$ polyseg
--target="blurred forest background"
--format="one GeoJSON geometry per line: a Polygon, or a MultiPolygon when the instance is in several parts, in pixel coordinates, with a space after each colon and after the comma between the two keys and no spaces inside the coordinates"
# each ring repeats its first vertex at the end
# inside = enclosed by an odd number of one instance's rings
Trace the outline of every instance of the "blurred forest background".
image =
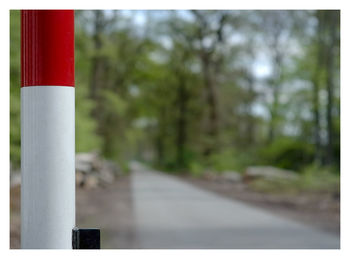
{"type": "MultiPolygon", "coordinates": [[[[340,11],[213,11],[195,11],[187,10],[165,11],[91,11],[75,11],[76,139],[76,152],[97,151],[106,158],[115,160],[127,171],[129,161],[138,160],[165,171],[199,176],[208,170],[219,174],[227,169],[241,172],[247,167],[253,165],[268,165],[295,171],[310,179],[322,178],[333,183],[339,180],[340,160],[340,11]]],[[[10,11],[10,117],[10,150],[11,168],[20,167],[20,11],[10,11]]]]}

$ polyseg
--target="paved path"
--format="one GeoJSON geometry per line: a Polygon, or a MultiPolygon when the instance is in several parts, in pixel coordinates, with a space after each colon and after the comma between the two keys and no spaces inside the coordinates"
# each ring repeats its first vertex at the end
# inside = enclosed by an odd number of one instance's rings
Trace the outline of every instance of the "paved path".
{"type": "Polygon", "coordinates": [[[137,241],[139,248],[263,248],[339,248],[340,244],[339,237],[314,229],[310,227],[272,214],[264,210],[253,207],[237,201],[230,200],[186,183],[172,176],[146,170],[137,164],[133,164],[132,185],[132,195],[136,224],[135,228],[137,241]]]}

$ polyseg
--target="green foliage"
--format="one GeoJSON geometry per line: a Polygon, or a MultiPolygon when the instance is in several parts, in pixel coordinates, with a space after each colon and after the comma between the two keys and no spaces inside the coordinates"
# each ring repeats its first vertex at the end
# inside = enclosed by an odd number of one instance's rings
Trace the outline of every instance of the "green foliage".
{"type": "Polygon", "coordinates": [[[333,168],[329,167],[323,167],[316,164],[312,164],[303,168],[297,179],[293,180],[279,179],[258,179],[250,183],[250,187],[255,190],[263,192],[271,193],[275,193],[296,194],[302,192],[325,193],[329,193],[332,195],[339,195],[340,191],[340,176],[333,168]]]}
{"type": "Polygon", "coordinates": [[[332,167],[331,166],[323,167],[315,163],[314,163],[307,166],[303,169],[301,174],[303,178],[298,181],[301,189],[308,190],[325,191],[340,192],[340,178],[339,171],[332,167]]]}
{"type": "Polygon", "coordinates": [[[10,157],[11,165],[17,169],[20,165],[20,152],[21,154],[20,146],[21,142],[20,141],[20,81],[20,18],[20,12],[17,10],[11,10],[10,13],[10,157]]]}
{"type": "MultiPolygon", "coordinates": [[[[20,158],[21,150],[20,133],[21,135],[20,126],[20,100],[18,96],[14,93],[10,93],[10,158],[12,166],[16,168],[20,166],[20,158]]],[[[17,87],[19,88],[21,86],[15,86],[15,85],[12,87],[17,87]]]]}
{"type": "MultiPolygon", "coordinates": [[[[166,170],[200,176],[207,170],[218,172],[233,170],[241,172],[249,165],[262,164],[300,171],[315,161],[315,111],[319,111],[320,123],[319,133],[327,136],[327,80],[333,71],[333,89],[332,126],[334,167],[340,169],[340,123],[339,54],[338,43],[331,46],[324,40],[331,36],[331,23],[319,16],[320,11],[251,11],[247,12],[225,11],[165,11],[160,15],[148,15],[145,23],[134,23],[134,18],[121,11],[113,12],[76,10],[75,21],[76,122],[76,152],[100,151],[107,158],[115,160],[127,171],[129,159],[138,159],[166,170]],[[334,47],[335,64],[332,69],[327,69],[325,60],[328,47],[334,47]],[[254,67],[266,70],[259,60],[260,53],[266,55],[269,73],[258,77],[254,67]],[[320,28],[315,25],[315,19],[323,24],[320,28]],[[319,97],[319,103],[315,105],[315,97],[319,97]]],[[[10,11],[10,158],[13,165],[20,166],[20,11],[10,11]]],[[[308,187],[318,173],[323,175],[324,167],[305,170],[301,177],[308,187]]],[[[323,136],[320,145],[322,156],[321,162],[325,163],[328,149],[327,140],[323,136]]],[[[288,183],[280,182],[273,186],[280,188],[288,183]]],[[[263,186],[267,182],[255,182],[263,186]]],[[[325,179],[331,179],[329,175],[325,174],[325,179]]]]}
{"type": "Polygon", "coordinates": [[[109,114],[112,114],[112,116],[121,116],[125,115],[126,110],[127,106],[126,102],[117,94],[110,90],[104,90],[103,92],[102,90],[101,96],[103,99],[104,108],[105,110],[103,111],[109,114]]]}
{"type": "Polygon", "coordinates": [[[76,87],[76,109],[75,113],[76,117],[76,129],[75,127],[76,133],[76,152],[80,152],[99,151],[101,144],[101,139],[96,133],[97,126],[97,122],[91,117],[91,112],[95,106],[95,103],[87,97],[86,93],[84,93],[85,85],[81,84],[76,87]]]}
{"type": "Polygon", "coordinates": [[[129,161],[124,159],[117,159],[117,162],[120,167],[122,172],[124,173],[122,174],[126,174],[126,175],[130,173],[129,161]]]}
{"type": "Polygon", "coordinates": [[[239,151],[232,148],[231,149],[227,149],[216,153],[211,155],[209,159],[210,166],[214,169],[214,171],[220,172],[232,170],[242,172],[247,166],[252,165],[256,163],[256,161],[255,157],[252,152],[248,150],[245,150],[239,151]]]}
{"type": "Polygon", "coordinates": [[[205,170],[205,168],[202,163],[196,162],[197,161],[192,161],[189,165],[189,169],[190,175],[194,177],[198,177],[202,176],[205,170]]]}
{"type": "Polygon", "coordinates": [[[261,148],[259,154],[259,158],[262,164],[269,164],[278,167],[288,169],[297,170],[297,171],[304,167],[304,166],[313,162],[314,154],[314,148],[311,144],[303,142],[293,138],[287,137],[276,139],[276,140],[269,145],[265,146],[261,148]]]}

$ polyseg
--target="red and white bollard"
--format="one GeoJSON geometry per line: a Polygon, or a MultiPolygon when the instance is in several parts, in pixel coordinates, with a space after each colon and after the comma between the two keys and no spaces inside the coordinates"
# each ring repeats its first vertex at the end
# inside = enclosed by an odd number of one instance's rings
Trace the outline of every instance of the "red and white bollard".
{"type": "Polygon", "coordinates": [[[22,179],[21,194],[21,248],[72,248],[72,230],[75,224],[75,99],[74,76],[74,10],[22,10],[21,15],[21,168],[22,179]]]}

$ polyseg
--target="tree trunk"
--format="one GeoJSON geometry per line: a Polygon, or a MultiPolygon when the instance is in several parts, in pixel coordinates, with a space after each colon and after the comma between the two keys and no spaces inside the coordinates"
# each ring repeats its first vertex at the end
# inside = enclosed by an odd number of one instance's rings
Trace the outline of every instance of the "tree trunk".
{"type": "Polygon", "coordinates": [[[255,127],[254,117],[253,115],[252,108],[254,92],[254,80],[253,75],[248,72],[247,78],[248,84],[248,99],[246,104],[247,108],[247,126],[246,130],[247,142],[246,144],[249,146],[253,145],[255,141],[254,131],[255,127]]]}
{"type": "Polygon", "coordinates": [[[186,130],[187,126],[187,122],[186,118],[187,112],[187,94],[186,87],[185,83],[183,79],[180,74],[179,79],[179,84],[177,96],[178,101],[179,111],[177,126],[177,145],[176,143],[177,149],[177,163],[180,168],[184,166],[185,165],[184,156],[184,151],[187,138],[186,130]]]}
{"type": "Polygon", "coordinates": [[[317,42],[317,55],[314,73],[312,81],[313,85],[313,106],[314,128],[314,134],[315,148],[314,161],[317,163],[321,163],[322,159],[321,149],[320,128],[320,123],[319,100],[319,91],[320,87],[319,85],[320,83],[319,76],[321,73],[320,69],[321,70],[324,63],[322,57],[323,53],[321,33],[322,29],[321,23],[320,25],[321,19],[319,12],[317,15],[319,23],[318,25],[317,32],[318,37],[317,42]]]}
{"type": "MultiPolygon", "coordinates": [[[[320,123],[319,104],[319,82],[317,79],[317,74],[313,80],[313,103],[314,123],[314,133],[315,149],[315,153],[314,158],[315,162],[321,162],[321,153],[320,130],[320,123]]],[[[319,72],[319,69],[316,69],[317,73],[319,72]]]]}
{"type": "Polygon", "coordinates": [[[218,133],[218,119],[217,102],[217,98],[214,80],[213,81],[213,76],[211,72],[211,68],[209,55],[205,54],[202,57],[202,61],[204,77],[204,82],[206,90],[206,101],[208,105],[209,111],[208,130],[208,134],[210,138],[210,144],[205,148],[204,155],[208,156],[214,152],[217,148],[216,144],[218,133]]]}
{"type": "Polygon", "coordinates": [[[155,139],[155,143],[157,155],[157,162],[160,166],[164,165],[164,149],[165,149],[164,145],[165,133],[164,134],[165,128],[164,130],[165,125],[163,124],[165,124],[164,119],[165,121],[166,116],[164,108],[162,109],[160,109],[159,120],[159,125],[158,132],[155,139]]]}
{"type": "Polygon", "coordinates": [[[327,30],[327,34],[329,34],[328,48],[327,57],[327,83],[326,81],[327,87],[327,156],[326,160],[327,164],[334,164],[333,143],[333,138],[334,134],[333,129],[333,111],[334,89],[334,62],[335,48],[336,38],[337,28],[336,30],[337,23],[336,18],[337,20],[337,12],[329,11],[326,16],[329,23],[327,30]]]}
{"type": "Polygon", "coordinates": [[[99,55],[99,51],[101,50],[102,46],[101,33],[103,32],[103,28],[102,24],[103,14],[101,10],[95,10],[97,11],[93,11],[94,15],[94,32],[93,36],[94,50],[94,55],[92,59],[91,75],[90,86],[90,98],[95,99],[97,96],[97,89],[101,88],[100,87],[100,83],[104,80],[102,80],[103,66],[103,61],[101,57],[99,55]]]}
{"type": "Polygon", "coordinates": [[[273,100],[272,106],[270,112],[270,125],[268,139],[269,143],[273,142],[276,137],[277,133],[278,123],[280,111],[279,113],[279,104],[280,90],[281,74],[282,58],[276,49],[276,51],[274,59],[274,71],[275,69],[272,88],[273,100]]]}

